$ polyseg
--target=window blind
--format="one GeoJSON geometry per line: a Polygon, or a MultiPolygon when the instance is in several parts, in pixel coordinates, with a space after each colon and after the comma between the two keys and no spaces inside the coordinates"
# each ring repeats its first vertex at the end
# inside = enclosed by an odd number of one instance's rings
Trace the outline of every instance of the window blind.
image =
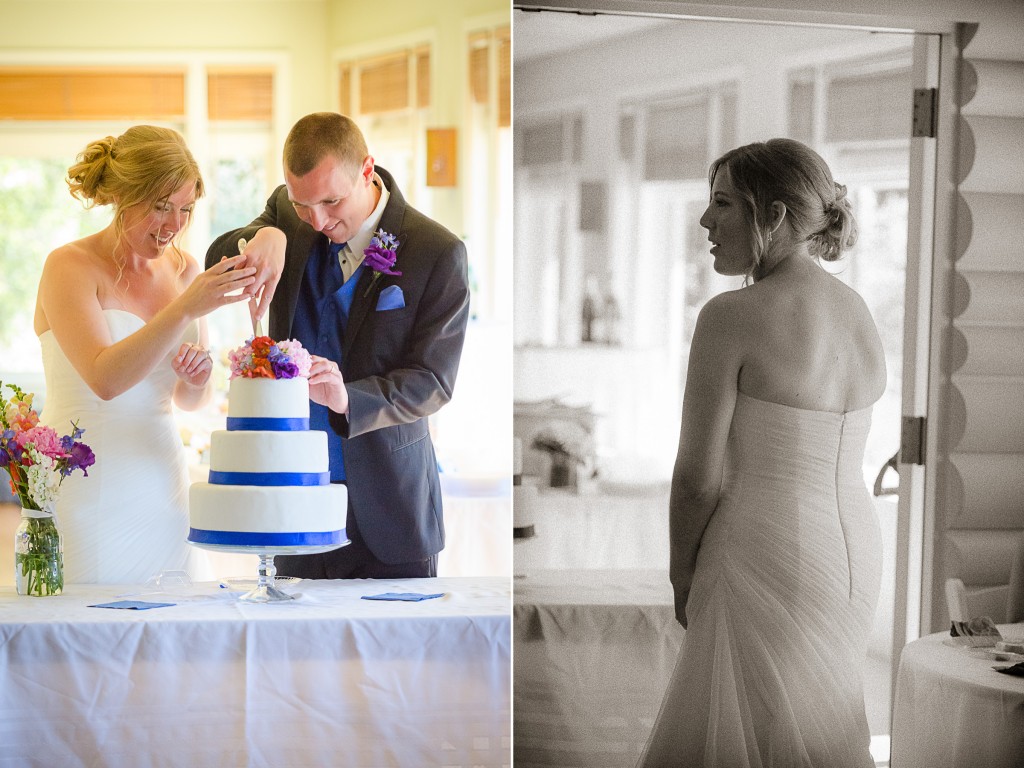
{"type": "Polygon", "coordinates": [[[210,71],[207,79],[208,101],[208,115],[210,120],[240,120],[271,121],[273,113],[273,74],[265,71],[210,71]]]}
{"type": "Polygon", "coordinates": [[[181,120],[185,113],[185,77],[183,71],[145,69],[29,68],[0,68],[0,119],[23,120],[181,120]]]}

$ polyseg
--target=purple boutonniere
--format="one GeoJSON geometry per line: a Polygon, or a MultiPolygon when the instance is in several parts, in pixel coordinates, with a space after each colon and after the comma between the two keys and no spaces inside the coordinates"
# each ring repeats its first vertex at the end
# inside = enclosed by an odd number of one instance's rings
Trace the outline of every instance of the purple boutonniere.
{"type": "Polygon", "coordinates": [[[374,272],[371,282],[364,294],[364,298],[369,294],[381,274],[396,276],[401,276],[401,272],[393,270],[397,261],[396,250],[400,244],[396,237],[379,228],[372,238],[369,247],[364,250],[364,261],[374,272]]]}

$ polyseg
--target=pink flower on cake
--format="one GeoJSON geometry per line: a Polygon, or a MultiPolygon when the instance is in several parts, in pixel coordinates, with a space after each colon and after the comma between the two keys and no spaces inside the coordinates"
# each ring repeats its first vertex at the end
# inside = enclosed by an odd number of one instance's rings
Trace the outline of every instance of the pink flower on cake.
{"type": "Polygon", "coordinates": [[[311,364],[311,357],[298,341],[293,339],[276,342],[265,336],[249,338],[244,346],[227,352],[231,371],[230,378],[255,378],[288,379],[299,377],[308,378],[311,364]]]}

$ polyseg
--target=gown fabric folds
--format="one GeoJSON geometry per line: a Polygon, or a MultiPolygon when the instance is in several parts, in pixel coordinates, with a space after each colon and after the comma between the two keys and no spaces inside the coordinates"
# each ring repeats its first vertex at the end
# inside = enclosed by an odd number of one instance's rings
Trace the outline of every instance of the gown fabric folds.
{"type": "MultiPolygon", "coordinates": [[[[165,570],[186,570],[194,580],[205,577],[206,556],[187,543],[189,479],[183,444],[172,411],[172,397],[176,376],[170,365],[171,355],[135,386],[109,401],[103,401],[87,385],[69,361],[50,330],[40,335],[47,392],[40,421],[67,435],[74,420],[85,430],[81,440],[91,447],[97,459],[85,478],[79,472],[63,480],[55,514],[63,538],[65,582],[138,585],[165,570]]],[[[143,328],[144,321],[132,313],[118,309],[107,309],[103,311],[114,343],[143,328]]],[[[193,323],[186,332],[181,342],[198,340],[198,326],[193,323]]]]}
{"type": "Polygon", "coordinates": [[[722,495],[702,539],[687,609],[688,628],[653,731],[639,764],[644,768],[724,768],[873,767],[862,687],[862,671],[880,585],[881,539],[873,504],[863,479],[862,460],[870,422],[870,408],[844,413],[807,410],[764,401],[739,393],[729,437],[722,495]]]}

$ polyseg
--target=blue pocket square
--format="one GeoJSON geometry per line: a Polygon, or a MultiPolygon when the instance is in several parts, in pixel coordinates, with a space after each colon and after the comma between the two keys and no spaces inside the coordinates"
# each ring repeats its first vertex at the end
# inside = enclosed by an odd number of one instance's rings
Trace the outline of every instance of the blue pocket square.
{"type": "Polygon", "coordinates": [[[399,285],[389,285],[384,288],[379,295],[376,307],[376,311],[381,311],[405,308],[404,295],[399,285]]]}

